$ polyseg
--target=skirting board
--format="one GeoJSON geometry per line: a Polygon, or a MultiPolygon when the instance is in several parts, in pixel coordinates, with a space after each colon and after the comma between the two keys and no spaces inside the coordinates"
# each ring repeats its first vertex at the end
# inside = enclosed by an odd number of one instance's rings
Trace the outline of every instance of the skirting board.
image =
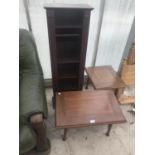
{"type": "MultiPolygon", "coordinates": [[[[52,88],[52,79],[44,79],[44,84],[45,88],[52,88]]],[[[84,85],[86,82],[87,76],[85,74],[84,79],[84,85]]]]}

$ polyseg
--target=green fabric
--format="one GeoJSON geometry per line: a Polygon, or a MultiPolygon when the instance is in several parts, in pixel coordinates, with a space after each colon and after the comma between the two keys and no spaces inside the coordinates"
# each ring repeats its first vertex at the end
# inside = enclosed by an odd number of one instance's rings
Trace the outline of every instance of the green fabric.
{"type": "Polygon", "coordinates": [[[32,34],[26,30],[20,29],[19,35],[19,61],[20,67],[19,65],[20,71],[20,116],[29,118],[30,116],[31,115],[35,113],[43,113],[44,118],[48,117],[47,116],[47,105],[43,83],[43,74],[42,70],[37,53],[36,45],[35,44],[32,34]]]}
{"type": "Polygon", "coordinates": [[[34,39],[31,33],[26,30],[20,28],[19,33],[19,74],[20,72],[19,79],[19,109],[20,137],[20,153],[23,153],[28,151],[32,149],[36,144],[36,136],[35,132],[31,127],[29,120],[30,116],[37,113],[42,113],[44,118],[47,118],[47,102],[46,100],[44,87],[43,80],[43,74],[42,69],[40,64],[34,39]]]}
{"type": "Polygon", "coordinates": [[[36,138],[36,134],[29,126],[23,125],[22,125],[19,130],[19,143],[20,149],[19,147],[20,153],[20,154],[24,153],[30,150],[35,147],[36,143],[37,143],[36,138]]]}

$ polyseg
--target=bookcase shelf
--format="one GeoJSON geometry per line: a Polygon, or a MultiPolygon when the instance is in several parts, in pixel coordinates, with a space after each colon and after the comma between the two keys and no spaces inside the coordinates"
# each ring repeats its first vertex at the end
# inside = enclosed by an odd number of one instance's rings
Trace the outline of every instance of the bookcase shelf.
{"type": "Polygon", "coordinates": [[[72,78],[74,79],[66,78],[64,79],[58,79],[59,85],[58,87],[59,91],[75,90],[77,90],[78,84],[78,78],[72,78]]]}
{"type": "Polygon", "coordinates": [[[66,64],[79,63],[79,60],[76,58],[69,58],[71,59],[67,58],[59,58],[58,60],[58,64],[66,64]]]}
{"type": "Polygon", "coordinates": [[[56,29],[82,29],[82,25],[58,25],[57,24],[56,29]]]}
{"type": "Polygon", "coordinates": [[[79,37],[81,35],[79,34],[56,34],[56,37],[79,37]]]}

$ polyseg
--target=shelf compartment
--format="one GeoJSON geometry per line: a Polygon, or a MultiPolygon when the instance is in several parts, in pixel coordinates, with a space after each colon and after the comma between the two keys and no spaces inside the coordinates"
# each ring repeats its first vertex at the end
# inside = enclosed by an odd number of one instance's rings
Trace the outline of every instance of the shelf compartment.
{"type": "Polygon", "coordinates": [[[56,32],[56,36],[59,35],[75,35],[75,34],[79,36],[80,34],[81,36],[81,29],[79,28],[72,28],[68,29],[66,28],[58,29],[57,27],[56,32]]]}
{"type": "Polygon", "coordinates": [[[58,89],[61,91],[73,90],[77,90],[78,88],[78,78],[72,78],[74,79],[68,78],[69,79],[65,78],[67,79],[59,79],[58,82],[58,89]]]}
{"type": "Polygon", "coordinates": [[[59,64],[58,67],[58,76],[60,79],[63,78],[74,78],[78,77],[79,73],[79,64],[73,64],[75,63],[71,64],[59,64]]]}
{"type": "Polygon", "coordinates": [[[56,37],[79,37],[81,35],[79,34],[56,34],[56,37]]]}
{"type": "Polygon", "coordinates": [[[66,74],[62,75],[59,77],[57,78],[60,79],[71,79],[78,78],[78,76],[76,75],[68,74],[64,75],[66,74]]]}
{"type": "Polygon", "coordinates": [[[80,60],[80,50],[81,46],[80,44],[80,40],[79,38],[71,37],[67,38],[66,36],[66,38],[62,37],[63,38],[57,38],[56,42],[57,56],[57,62],[60,63],[75,63],[73,62],[78,63],[80,60]]]}
{"type": "Polygon", "coordinates": [[[82,27],[82,25],[57,25],[56,28],[57,31],[61,29],[81,29],[82,27]]]}
{"type": "Polygon", "coordinates": [[[58,60],[58,64],[66,64],[71,63],[69,64],[74,63],[80,63],[79,59],[77,58],[74,57],[76,56],[69,56],[66,58],[59,58],[58,60]]]}

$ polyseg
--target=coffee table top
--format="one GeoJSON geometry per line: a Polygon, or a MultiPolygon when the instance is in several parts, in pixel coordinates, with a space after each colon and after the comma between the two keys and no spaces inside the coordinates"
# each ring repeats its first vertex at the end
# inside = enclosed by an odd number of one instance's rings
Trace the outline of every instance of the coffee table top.
{"type": "Polygon", "coordinates": [[[116,73],[112,67],[113,66],[97,66],[95,67],[90,67],[86,68],[86,71],[89,78],[92,83],[93,87],[96,89],[113,89],[125,87],[125,84],[121,79],[116,73]]]}
{"type": "Polygon", "coordinates": [[[74,91],[66,92],[56,93],[56,127],[59,128],[68,128],[86,126],[101,124],[109,124],[122,123],[126,121],[125,118],[117,101],[112,90],[96,90],[94,91],[74,91]]]}

